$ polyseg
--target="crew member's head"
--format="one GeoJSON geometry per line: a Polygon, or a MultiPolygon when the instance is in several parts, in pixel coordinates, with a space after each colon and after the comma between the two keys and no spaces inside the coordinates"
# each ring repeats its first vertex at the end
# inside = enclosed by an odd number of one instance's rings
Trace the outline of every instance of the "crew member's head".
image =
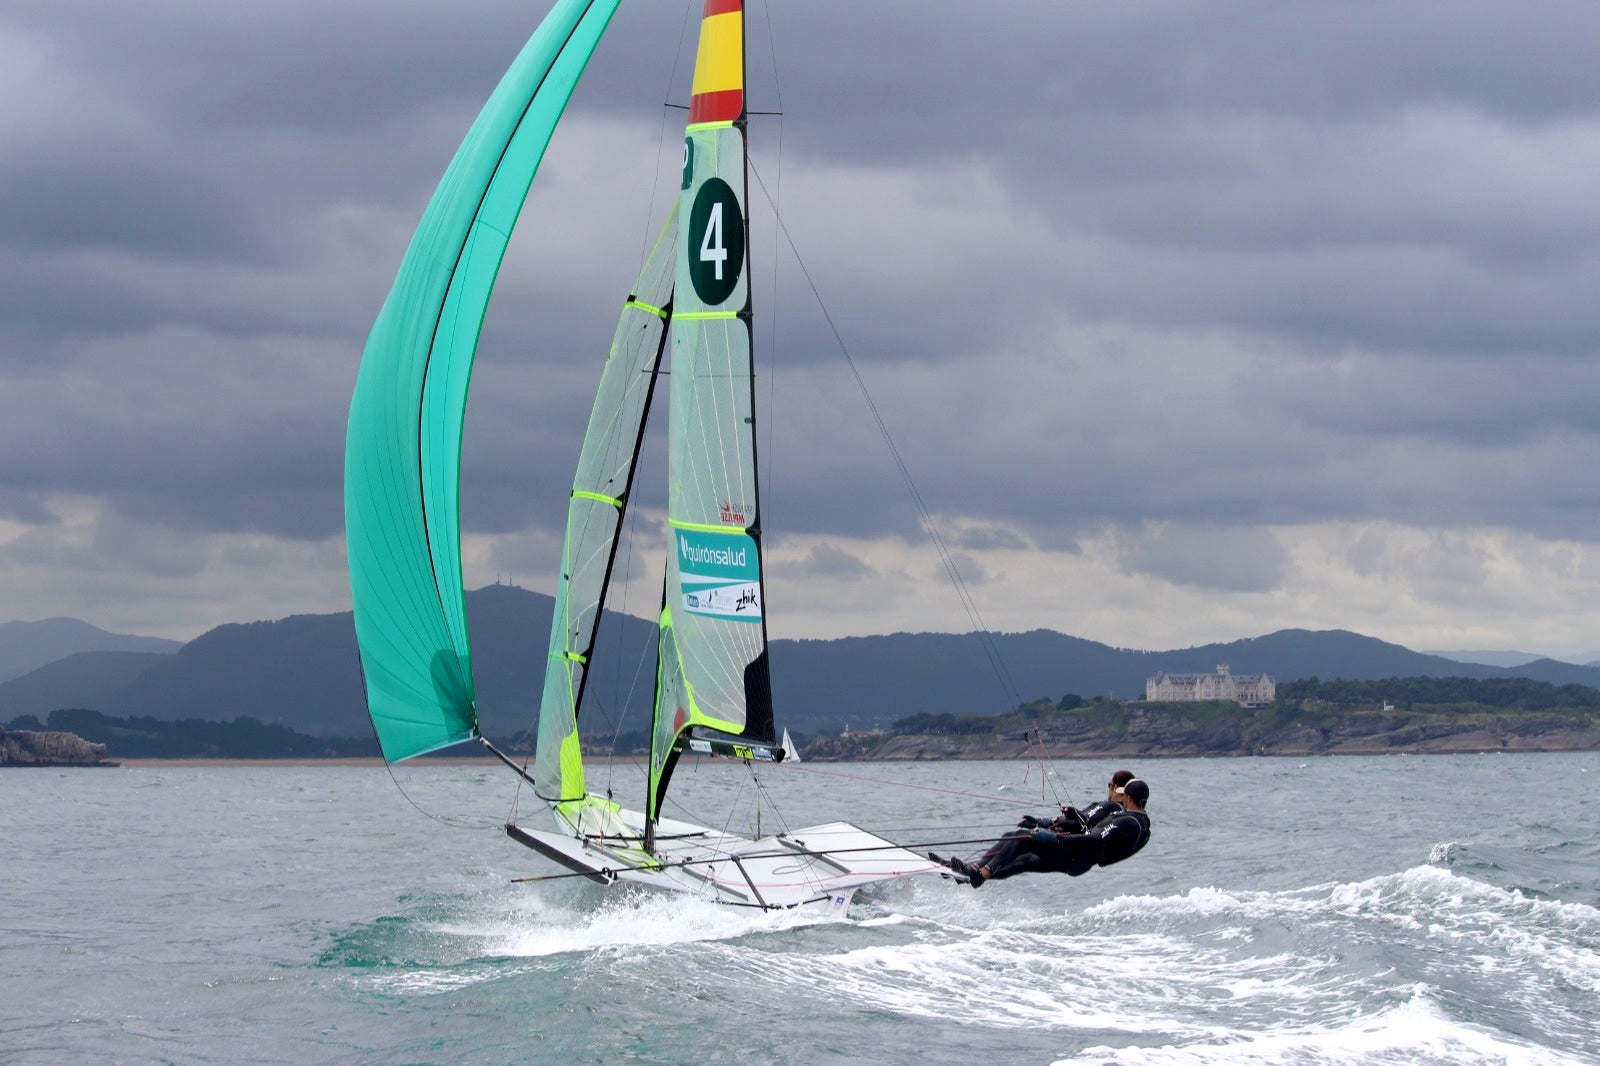
{"type": "Polygon", "coordinates": [[[1126,807],[1137,810],[1143,810],[1148,802],[1149,794],[1149,788],[1146,782],[1138,779],[1131,779],[1122,788],[1123,802],[1126,807]]]}

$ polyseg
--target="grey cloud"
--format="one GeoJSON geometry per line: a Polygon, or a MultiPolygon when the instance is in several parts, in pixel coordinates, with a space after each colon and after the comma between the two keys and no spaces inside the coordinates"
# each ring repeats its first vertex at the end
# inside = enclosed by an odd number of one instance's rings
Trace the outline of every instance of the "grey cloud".
{"type": "Polygon", "coordinates": [[[128,574],[166,578],[192,577],[202,572],[206,564],[205,556],[195,538],[176,535],[168,522],[154,526],[137,520],[138,515],[125,517],[114,510],[95,524],[92,547],[94,556],[113,565],[116,570],[128,574]]]}
{"type": "Polygon", "coordinates": [[[952,531],[945,536],[948,542],[970,551],[1013,550],[1025,550],[1030,546],[1027,541],[1012,530],[1002,527],[983,525],[966,527],[952,531]]]}
{"type": "Polygon", "coordinates": [[[21,490],[0,487],[0,517],[35,527],[48,527],[56,525],[59,519],[46,508],[45,493],[39,490],[21,490]]]}
{"type": "Polygon", "coordinates": [[[789,580],[817,577],[850,583],[860,582],[874,576],[876,572],[855,555],[827,544],[813,546],[804,559],[794,563],[775,564],[775,573],[789,580]]]}
{"type": "Polygon", "coordinates": [[[978,557],[966,552],[957,551],[949,553],[949,568],[954,571],[953,575],[942,566],[929,578],[945,582],[953,582],[958,578],[961,583],[969,588],[975,588],[988,584],[996,578],[997,567],[981,562],[978,557]]]}
{"type": "Polygon", "coordinates": [[[1271,534],[1265,531],[1194,524],[1151,524],[1118,537],[1118,549],[1123,564],[1131,571],[1152,574],[1177,584],[1237,592],[1266,592],[1278,587],[1287,570],[1287,554],[1271,534]]]}
{"type": "MultiPolygon", "coordinates": [[[[1589,52],[1600,17],[1590,6],[1417,5],[1000,5],[822,3],[772,11],[781,66],[773,77],[759,7],[752,19],[752,105],[787,115],[753,120],[756,159],[930,509],[953,520],[959,550],[1072,549],[1105,529],[1166,528],[1125,542],[1129,567],[1228,589],[1268,588],[1283,566],[1252,526],[1377,518],[1457,529],[1484,524],[1594,542],[1600,434],[1592,408],[1599,213],[1588,187],[1600,150],[1600,73],[1589,52]],[[1227,543],[1253,544],[1263,554],[1241,569],[1223,563],[1227,543]]],[[[112,503],[102,547],[139,538],[117,522],[319,541],[339,532],[344,412],[363,340],[426,200],[463,131],[539,15],[518,4],[74,4],[17,0],[0,17],[0,204],[0,514],[42,525],[48,494],[77,492],[112,503]]],[[[685,13],[670,5],[625,6],[573,101],[512,246],[485,328],[465,440],[463,517],[470,531],[558,536],[579,432],[650,205],[670,192],[678,115],[656,105],[685,99],[688,58],[674,55],[685,13]]],[[[921,537],[920,521],[803,279],[753,193],[762,441],[769,529],[921,537]]],[[[659,503],[662,430],[654,431],[639,500],[659,503]]]]}

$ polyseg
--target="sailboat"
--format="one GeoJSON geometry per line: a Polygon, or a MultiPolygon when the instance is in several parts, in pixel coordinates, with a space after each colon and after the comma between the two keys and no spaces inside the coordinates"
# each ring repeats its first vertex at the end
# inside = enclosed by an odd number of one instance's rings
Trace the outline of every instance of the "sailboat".
{"type": "Polygon", "coordinates": [[[500,261],[546,146],[578,79],[617,8],[618,0],[558,0],[488,100],[428,205],[365,349],[351,406],[346,453],[346,522],[354,611],[369,711],[387,761],[398,761],[476,739],[525,777],[552,817],[549,828],[508,821],[507,834],[575,874],[606,884],[632,883],[752,908],[846,907],[858,888],[937,867],[853,823],[837,821],[755,839],[664,816],[673,771],[684,757],[781,763],[791,745],[777,739],[770,676],[754,402],[742,0],[705,0],[687,121],[679,197],[626,300],[600,382],[574,476],[531,774],[480,735],[465,611],[459,535],[460,445],[471,366],[500,261]],[[590,790],[578,731],[596,640],[650,411],[669,391],[667,551],[646,785],[636,810],[590,790]],[[671,388],[658,390],[670,352],[671,388]]]}

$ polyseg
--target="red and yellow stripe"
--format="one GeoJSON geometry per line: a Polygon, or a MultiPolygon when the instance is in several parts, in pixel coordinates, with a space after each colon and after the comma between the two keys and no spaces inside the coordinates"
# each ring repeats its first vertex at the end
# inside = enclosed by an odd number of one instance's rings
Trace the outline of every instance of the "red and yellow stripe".
{"type": "Polygon", "coordinates": [[[706,0],[692,87],[689,121],[690,125],[736,121],[743,111],[744,72],[743,23],[743,0],[706,0]]]}

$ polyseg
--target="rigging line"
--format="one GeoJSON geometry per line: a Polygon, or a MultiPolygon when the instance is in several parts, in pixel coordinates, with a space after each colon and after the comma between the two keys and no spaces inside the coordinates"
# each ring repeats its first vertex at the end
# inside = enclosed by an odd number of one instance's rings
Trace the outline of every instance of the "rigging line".
{"type": "MultiPolygon", "coordinates": [[[[764,111],[747,109],[745,113],[746,117],[782,117],[784,113],[780,111],[764,111]]],[[[691,105],[675,103],[668,101],[663,103],[663,107],[686,112],[692,110],[691,105]]]]}
{"type": "MultiPolygon", "coordinates": [[[[611,796],[614,786],[615,758],[622,725],[627,706],[631,701],[634,688],[631,684],[624,702],[622,691],[622,670],[617,669],[614,676],[614,698],[619,708],[611,744],[612,761],[607,763],[607,795],[611,796]]],[[[618,613],[625,619],[628,595],[631,587],[631,570],[637,522],[638,504],[629,507],[624,519],[626,526],[626,550],[623,569],[622,603],[618,606],[618,613]]],[[[619,636],[616,642],[616,662],[619,667],[622,663],[623,641],[620,634],[626,627],[619,624],[619,636]]],[[[648,430],[648,412],[646,412],[640,435],[638,449],[641,457],[644,449],[644,435],[648,430]]],[[[603,618],[596,618],[595,635],[598,639],[603,618]]],[[[637,681],[639,667],[635,668],[634,685],[637,681]]],[[[619,523],[617,535],[622,536],[624,532],[619,523]]],[[[658,352],[656,364],[659,369],[659,356],[658,352]]],[[[635,459],[636,469],[639,460],[635,459]]]]}
{"type": "MultiPolygon", "coordinates": [[[[709,861],[718,861],[727,860],[730,856],[729,852],[716,850],[723,846],[721,841],[725,841],[732,835],[729,831],[734,815],[738,809],[739,803],[743,793],[743,786],[742,781],[739,790],[729,807],[727,819],[722,829],[722,835],[718,844],[712,846],[717,858],[709,861]]],[[[715,893],[715,886],[707,882],[702,894],[705,898],[709,898],[715,893]]],[[[757,802],[759,805],[759,796],[757,802]]]]}
{"type": "MultiPolygon", "coordinates": [[[[1036,744],[1039,730],[1035,729],[1024,729],[1020,739],[1024,740],[1026,767],[1024,783],[1030,778],[1033,768],[1037,764],[1041,777],[1040,783],[1041,803],[1046,802],[1046,787],[1055,787],[1049,779],[1052,771],[1046,767],[1045,761],[1040,752],[1040,745],[1036,744]]],[[[1056,799],[1059,803],[1059,792],[1056,799]]]]}
{"type": "Polygon", "coordinates": [[[1005,664],[993,635],[984,621],[975,599],[961,576],[954,559],[884,419],[783,218],[754,161],[750,159],[749,167],[774,213],[775,219],[814,297],[841,354],[857,385],[871,416],[912,499],[925,529],[954,588],[1005,696],[1019,706],[1022,700],[1016,684],[1005,664]]]}
{"type": "MultiPolygon", "coordinates": [[[[768,313],[769,337],[769,365],[771,369],[767,376],[768,394],[767,410],[769,415],[767,422],[768,439],[766,468],[769,494],[772,488],[772,476],[775,471],[774,431],[777,419],[770,416],[775,409],[775,383],[777,364],[777,326],[779,302],[777,298],[779,279],[780,257],[774,247],[772,265],[772,293],[771,308],[768,313]]],[[[781,203],[781,194],[784,154],[783,94],[772,22],[772,6],[770,2],[763,6],[777,107],[777,172],[775,178],[774,203],[781,203]]]]}
{"type": "Polygon", "coordinates": [[[394,773],[392,764],[385,760],[384,765],[393,784],[411,806],[426,817],[445,825],[455,828],[475,829],[492,828],[500,828],[494,821],[464,821],[450,818],[430,812],[417,803],[401,785],[394,773]]]}
{"type": "Polygon", "coordinates": [[[614,789],[614,771],[616,766],[622,763],[626,763],[643,772],[643,767],[637,755],[620,756],[616,754],[617,742],[626,713],[625,707],[619,710],[614,718],[609,707],[597,692],[591,692],[589,700],[584,706],[601,715],[608,725],[615,724],[611,748],[612,753],[607,759],[607,797],[610,798],[614,789]]]}
{"type": "MultiPolygon", "coordinates": [[[[616,747],[623,723],[638,687],[644,664],[649,657],[650,645],[647,640],[636,660],[635,670],[625,696],[622,691],[622,671],[616,671],[614,694],[618,707],[611,749],[612,758],[608,765],[607,782],[608,796],[613,786],[617,754],[616,747]]],[[[621,603],[615,612],[623,619],[627,618],[626,608],[631,587],[631,570],[640,507],[637,503],[631,503],[625,517],[627,531],[621,603]]],[[[619,622],[616,642],[616,663],[621,666],[626,624],[619,622]]],[[[640,430],[638,447],[641,460],[648,434],[650,421],[647,413],[640,430]]],[[[645,770],[637,756],[629,755],[628,760],[635,768],[645,770]]],[[[660,374],[660,352],[655,361],[656,373],[660,374]]],[[[597,619],[595,629],[597,638],[602,619],[597,619]]],[[[647,734],[653,734],[653,715],[647,734]]],[[[621,537],[623,530],[619,527],[617,535],[621,537]]]]}
{"type": "Polygon", "coordinates": [[[792,767],[792,771],[835,777],[872,784],[935,792],[982,800],[995,803],[1032,807],[1037,805],[1031,800],[1000,797],[952,789],[868,777],[818,769],[808,763],[792,767]]]}
{"type": "Polygon", "coordinates": [[[758,807],[760,800],[764,799],[777,818],[782,831],[780,835],[789,835],[790,829],[781,810],[768,791],[760,781],[753,762],[746,760],[746,765],[754,782],[758,795],[758,807]]]}
{"type": "Polygon", "coordinates": [[[644,262],[648,257],[652,229],[651,222],[656,194],[659,188],[669,110],[677,106],[670,103],[671,88],[680,67],[694,3],[685,3],[680,33],[672,63],[662,95],[663,104],[658,139],[657,161],[652,178],[651,190],[645,217],[640,262],[644,262]]]}
{"type": "Polygon", "coordinates": [[[768,45],[771,58],[774,87],[775,94],[777,99],[777,112],[747,112],[751,114],[776,114],[782,116],[784,109],[781,80],[775,43],[775,35],[772,24],[772,4],[769,2],[763,6],[767,30],[768,45]]]}
{"type": "MultiPolygon", "coordinates": [[[[472,822],[458,821],[434,814],[420,806],[405,790],[394,775],[392,763],[384,756],[383,763],[392,783],[409,804],[426,817],[452,827],[474,829],[484,827],[472,822]]],[[[370,698],[367,687],[364,664],[358,649],[357,656],[357,665],[363,691],[363,703],[370,707],[370,698]]],[[[382,755],[382,739],[378,732],[376,721],[368,714],[368,723],[382,755]]]]}
{"type": "MultiPolygon", "coordinates": [[[[1037,747],[1041,764],[1041,770],[1048,782],[1057,804],[1061,806],[1061,790],[1056,789],[1057,783],[1063,780],[1056,768],[1042,737],[1042,731],[1036,726],[1033,730],[1033,740],[1037,747]]],[[[1060,788],[1065,790],[1068,803],[1072,803],[1073,799],[1070,788],[1063,783],[1060,788]]]]}
{"type": "MultiPolygon", "coordinates": [[[[875,827],[871,831],[875,835],[882,835],[891,833],[918,832],[928,829],[926,824],[919,824],[910,826],[879,828],[875,827]]],[[[953,831],[958,830],[985,830],[994,831],[994,822],[954,825],[945,825],[940,828],[953,831]]]]}

